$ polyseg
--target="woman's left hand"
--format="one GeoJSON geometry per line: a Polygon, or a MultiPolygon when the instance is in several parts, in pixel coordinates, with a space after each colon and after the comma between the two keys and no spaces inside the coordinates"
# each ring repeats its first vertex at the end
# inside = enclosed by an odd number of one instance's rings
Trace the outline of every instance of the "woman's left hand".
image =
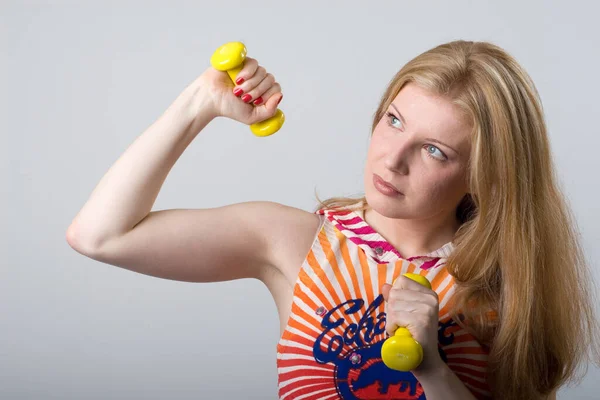
{"type": "Polygon", "coordinates": [[[386,330],[389,335],[393,335],[398,327],[406,327],[416,341],[420,343],[423,349],[423,361],[413,372],[420,373],[432,372],[445,364],[440,356],[438,348],[438,335],[439,301],[437,293],[404,276],[399,276],[394,285],[384,284],[382,288],[382,293],[386,302],[386,330]]]}

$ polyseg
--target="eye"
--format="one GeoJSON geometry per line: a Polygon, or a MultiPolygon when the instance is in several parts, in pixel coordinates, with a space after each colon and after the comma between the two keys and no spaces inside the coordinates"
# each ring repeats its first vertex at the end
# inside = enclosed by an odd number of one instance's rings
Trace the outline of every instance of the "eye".
{"type": "Polygon", "coordinates": [[[387,119],[387,124],[395,128],[399,129],[401,128],[401,120],[399,119],[393,114],[389,112],[386,113],[387,119]],[[400,126],[393,125],[397,123],[400,124],[400,126]]]}
{"type": "Polygon", "coordinates": [[[445,154],[440,150],[436,147],[432,145],[426,145],[425,147],[427,151],[428,156],[440,161],[444,161],[448,159],[447,158],[445,154]],[[438,154],[436,157],[436,150],[438,154]]]}

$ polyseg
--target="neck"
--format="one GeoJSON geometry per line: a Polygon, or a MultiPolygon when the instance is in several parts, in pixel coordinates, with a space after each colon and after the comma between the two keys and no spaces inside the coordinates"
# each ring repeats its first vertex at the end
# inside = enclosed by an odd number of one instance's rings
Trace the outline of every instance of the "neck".
{"type": "Polygon", "coordinates": [[[460,225],[454,213],[436,216],[432,218],[423,220],[405,219],[397,219],[385,217],[369,207],[364,214],[365,221],[371,226],[383,237],[400,252],[403,258],[408,258],[422,255],[430,253],[438,249],[447,243],[453,240],[454,236],[460,225]]]}

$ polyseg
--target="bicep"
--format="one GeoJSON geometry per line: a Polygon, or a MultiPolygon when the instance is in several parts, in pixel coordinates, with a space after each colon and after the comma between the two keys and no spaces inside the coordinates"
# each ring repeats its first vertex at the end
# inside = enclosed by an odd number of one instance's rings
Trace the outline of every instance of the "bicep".
{"type": "Polygon", "coordinates": [[[258,278],[269,263],[268,228],[265,227],[275,204],[262,202],[248,202],[210,209],[180,209],[164,210],[152,212],[130,231],[123,235],[106,241],[90,258],[143,274],[174,280],[194,282],[210,282],[246,278],[258,278]]]}

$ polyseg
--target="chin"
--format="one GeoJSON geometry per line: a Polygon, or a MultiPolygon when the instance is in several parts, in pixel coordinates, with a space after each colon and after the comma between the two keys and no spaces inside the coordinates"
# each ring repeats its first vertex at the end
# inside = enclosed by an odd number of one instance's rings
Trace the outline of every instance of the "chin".
{"type": "Polygon", "coordinates": [[[368,188],[366,191],[365,196],[370,207],[379,214],[388,218],[403,219],[410,219],[411,217],[410,212],[406,209],[406,205],[397,199],[391,198],[380,193],[374,188],[368,188]]]}

